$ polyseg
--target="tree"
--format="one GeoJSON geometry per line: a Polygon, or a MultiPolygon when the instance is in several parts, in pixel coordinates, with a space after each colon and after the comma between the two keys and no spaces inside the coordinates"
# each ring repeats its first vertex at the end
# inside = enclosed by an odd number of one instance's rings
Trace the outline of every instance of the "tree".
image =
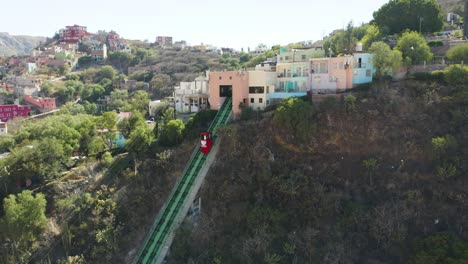
{"type": "Polygon", "coordinates": [[[466,85],[468,78],[468,66],[456,65],[451,65],[444,70],[444,78],[446,82],[452,85],[457,86],[466,87],[466,85]]]}
{"type": "Polygon", "coordinates": [[[158,75],[154,75],[150,82],[150,89],[154,98],[163,98],[171,94],[173,88],[169,88],[171,80],[170,76],[166,74],[156,74],[158,75]]]}
{"type": "Polygon", "coordinates": [[[423,37],[419,33],[415,32],[405,32],[398,40],[397,44],[396,49],[402,52],[402,55],[405,61],[409,64],[419,62],[428,61],[432,60],[433,56],[427,43],[423,37]]]}
{"type": "Polygon", "coordinates": [[[274,119],[276,124],[287,129],[287,130],[291,132],[294,138],[303,137],[307,135],[312,127],[312,118],[314,114],[314,109],[310,103],[299,98],[290,98],[284,100],[276,110],[275,112],[274,119]]]}
{"type": "Polygon", "coordinates": [[[96,73],[94,82],[97,83],[105,79],[113,80],[116,75],[117,74],[115,69],[111,66],[106,65],[106,66],[101,67],[97,73],[96,73]]]}
{"type": "Polygon", "coordinates": [[[137,90],[132,96],[130,103],[132,110],[137,111],[145,115],[147,114],[150,100],[147,92],[142,90],[137,90]]]}
{"type": "Polygon", "coordinates": [[[159,141],[162,145],[169,146],[174,146],[181,142],[183,138],[183,134],[185,126],[182,120],[176,119],[178,120],[171,120],[166,124],[161,132],[160,139],[159,137],[159,141]]]}
{"type": "Polygon", "coordinates": [[[16,178],[12,180],[23,181],[27,179],[36,178],[40,180],[49,180],[55,178],[60,175],[60,173],[68,162],[70,156],[65,154],[64,149],[60,141],[54,138],[45,138],[40,141],[33,141],[30,145],[24,146],[18,146],[12,149],[12,154],[9,158],[10,169],[12,177],[16,178]]]}
{"type": "Polygon", "coordinates": [[[120,107],[120,109],[128,105],[128,91],[126,90],[120,90],[116,89],[111,92],[110,97],[109,110],[118,110],[120,107]]]}
{"type": "Polygon", "coordinates": [[[86,84],[81,92],[81,96],[80,94],[82,100],[87,100],[91,102],[96,102],[105,92],[105,90],[103,86],[99,84],[86,84]]]}
{"type": "Polygon", "coordinates": [[[47,219],[45,215],[46,205],[46,200],[44,194],[38,193],[34,196],[31,191],[27,190],[15,195],[11,194],[3,200],[4,215],[1,221],[4,231],[2,234],[2,239],[8,239],[12,241],[12,252],[11,263],[22,262],[17,259],[16,252],[20,252],[19,256],[31,249],[31,243],[33,243],[45,228],[47,224],[47,219]]]}
{"type": "Polygon", "coordinates": [[[376,70],[375,75],[376,79],[380,79],[386,76],[391,76],[396,73],[398,69],[402,63],[402,53],[397,50],[391,50],[387,44],[383,42],[374,42],[370,48],[369,47],[369,52],[374,55],[373,60],[373,64],[376,70]]]}
{"type": "Polygon", "coordinates": [[[126,144],[128,151],[133,155],[134,161],[134,170],[135,176],[137,173],[137,156],[148,149],[155,140],[155,136],[151,128],[145,123],[139,125],[136,129],[132,131],[126,144]]]}
{"type": "Polygon", "coordinates": [[[147,125],[143,116],[140,112],[133,112],[131,116],[128,118],[124,119],[117,124],[117,126],[125,138],[129,138],[132,132],[137,128],[141,126],[147,126],[147,125]]]}
{"type": "Polygon", "coordinates": [[[385,4],[377,11],[373,13],[374,21],[382,31],[383,30],[384,34],[391,34],[400,33],[406,30],[420,31],[421,33],[436,32],[442,28],[443,24],[443,17],[440,6],[436,0],[393,0],[385,4]]]}
{"type": "Polygon", "coordinates": [[[127,68],[132,65],[131,64],[134,58],[135,57],[131,54],[126,52],[114,51],[116,52],[109,52],[109,54],[108,58],[109,62],[117,68],[118,68],[120,72],[126,72],[127,68]]]}
{"type": "Polygon", "coordinates": [[[114,112],[104,112],[100,118],[98,119],[96,124],[101,131],[100,133],[103,139],[103,140],[108,148],[112,148],[113,144],[112,142],[115,138],[114,128],[115,128],[117,120],[117,114],[114,112]]]}
{"type": "Polygon", "coordinates": [[[375,41],[378,41],[382,36],[382,35],[378,26],[374,25],[369,25],[371,26],[367,27],[365,35],[360,40],[363,46],[363,50],[367,51],[375,41]]]}
{"type": "Polygon", "coordinates": [[[451,48],[447,51],[447,55],[448,59],[455,63],[460,63],[463,61],[464,63],[468,63],[468,44],[465,44],[457,46],[451,48]]]}
{"type": "Polygon", "coordinates": [[[345,32],[344,30],[343,45],[343,49],[342,53],[346,54],[350,54],[354,51],[356,44],[357,40],[353,33],[357,33],[356,32],[354,29],[353,23],[351,20],[347,25],[345,32]]]}

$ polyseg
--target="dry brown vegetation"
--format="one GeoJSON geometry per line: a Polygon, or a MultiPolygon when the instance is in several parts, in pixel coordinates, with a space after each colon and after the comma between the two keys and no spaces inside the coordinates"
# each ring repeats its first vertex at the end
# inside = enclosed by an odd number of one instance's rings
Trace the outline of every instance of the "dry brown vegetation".
{"type": "MultiPolygon", "coordinates": [[[[467,111],[466,103],[456,103],[446,96],[454,96],[454,92],[447,92],[448,88],[436,83],[423,83],[409,80],[405,82],[389,84],[378,84],[365,93],[357,93],[356,111],[347,112],[340,101],[321,102],[316,117],[308,121],[316,123],[316,128],[303,139],[294,138],[268,116],[259,122],[254,121],[234,124],[223,130],[219,155],[202,188],[203,213],[199,218],[179,231],[172,249],[171,263],[408,263],[439,263],[447,256],[433,257],[433,253],[441,244],[423,250],[418,243],[427,237],[436,236],[443,230],[460,239],[468,239],[467,227],[468,223],[466,161],[468,155],[466,121],[455,120],[454,111],[467,111]],[[445,177],[435,172],[440,161],[434,155],[430,140],[450,134],[457,142],[456,148],[444,154],[444,162],[456,164],[456,175],[445,177]],[[428,262],[429,257],[437,262],[428,262]]],[[[450,255],[455,259],[467,259],[459,255],[450,255]]]]}

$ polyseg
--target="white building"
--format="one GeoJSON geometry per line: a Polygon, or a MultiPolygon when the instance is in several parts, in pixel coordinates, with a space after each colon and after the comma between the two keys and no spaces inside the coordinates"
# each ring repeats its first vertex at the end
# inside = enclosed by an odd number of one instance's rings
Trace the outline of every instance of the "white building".
{"type": "MultiPolygon", "coordinates": [[[[198,112],[202,110],[208,109],[209,85],[209,77],[198,77],[192,82],[181,82],[180,85],[174,88],[174,98],[176,112],[177,111],[181,113],[188,112],[198,112]]],[[[209,76],[208,72],[206,76],[209,76]]]]}

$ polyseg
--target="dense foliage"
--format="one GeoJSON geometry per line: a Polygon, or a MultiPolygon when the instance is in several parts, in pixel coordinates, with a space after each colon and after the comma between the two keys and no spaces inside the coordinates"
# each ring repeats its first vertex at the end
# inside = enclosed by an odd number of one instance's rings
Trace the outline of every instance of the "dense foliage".
{"type": "Polygon", "coordinates": [[[392,0],[382,6],[379,10],[374,12],[374,21],[385,34],[398,34],[406,30],[420,31],[422,33],[429,33],[441,30],[443,23],[443,17],[439,3],[435,0],[392,0]]]}

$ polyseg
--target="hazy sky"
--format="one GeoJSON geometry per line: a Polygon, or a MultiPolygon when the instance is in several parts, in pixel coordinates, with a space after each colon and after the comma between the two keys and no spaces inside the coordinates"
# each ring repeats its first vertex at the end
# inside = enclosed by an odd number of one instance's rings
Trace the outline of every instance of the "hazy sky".
{"type": "Polygon", "coordinates": [[[304,40],[318,40],[335,29],[342,28],[351,20],[357,25],[372,20],[372,13],[389,0],[356,0],[352,1],[340,0],[297,0],[293,1],[265,0],[239,0],[235,1],[209,0],[165,0],[133,0],[129,1],[117,0],[112,1],[94,0],[62,1],[58,0],[5,0],[1,5],[1,17],[0,32],[7,32],[14,35],[51,36],[61,28],[75,24],[86,26],[90,32],[116,30],[123,38],[154,41],[157,35],[173,36],[174,41],[184,40],[193,45],[204,43],[220,47],[253,48],[262,42],[268,46],[279,44],[283,45],[304,40]]]}

